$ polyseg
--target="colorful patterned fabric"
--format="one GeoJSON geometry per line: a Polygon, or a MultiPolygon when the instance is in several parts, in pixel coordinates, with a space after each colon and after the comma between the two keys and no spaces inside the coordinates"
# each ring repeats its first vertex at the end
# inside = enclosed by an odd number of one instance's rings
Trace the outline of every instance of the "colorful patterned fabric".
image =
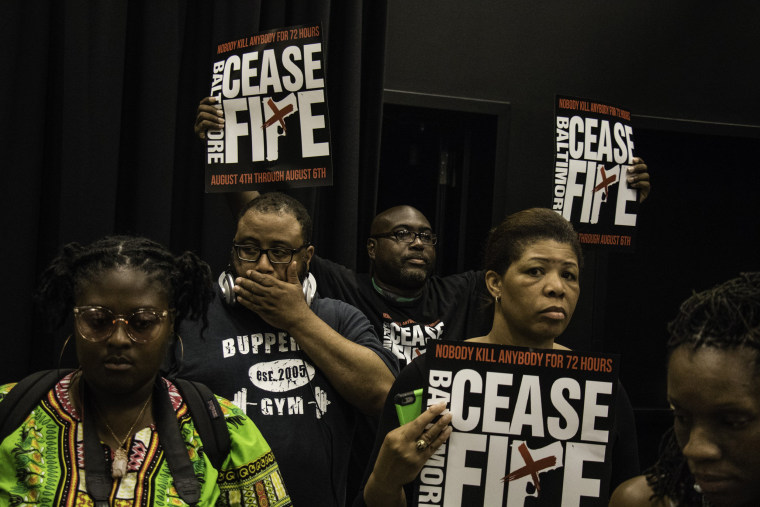
{"type": "MultiPolygon", "coordinates": [[[[83,456],[83,429],[80,415],[67,397],[70,375],[63,378],[40,402],[22,425],[0,444],[0,505],[90,506],[94,503],[87,493],[83,456]]],[[[201,506],[277,506],[291,505],[278,465],[268,445],[253,422],[229,401],[218,397],[230,434],[230,452],[219,471],[213,468],[203,451],[203,446],[185,403],[174,385],[165,380],[180,427],[180,432],[201,487],[201,506]]],[[[115,506],[179,506],[188,505],[178,496],[155,425],[139,430],[129,442],[127,475],[114,481],[108,504],[115,506]]],[[[0,401],[11,389],[15,384],[0,385],[0,401]]],[[[110,463],[113,458],[112,450],[103,443],[103,452],[110,463]]]]}

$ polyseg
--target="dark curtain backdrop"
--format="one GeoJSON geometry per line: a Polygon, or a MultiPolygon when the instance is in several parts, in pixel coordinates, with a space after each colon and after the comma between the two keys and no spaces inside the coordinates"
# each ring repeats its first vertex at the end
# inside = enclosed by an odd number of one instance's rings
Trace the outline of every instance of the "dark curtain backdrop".
{"type": "Polygon", "coordinates": [[[110,233],[138,233],[162,242],[176,251],[195,250],[217,271],[225,266],[233,230],[232,216],[221,194],[203,194],[203,145],[193,135],[192,126],[198,101],[209,93],[213,45],[271,28],[320,22],[323,28],[333,151],[334,187],[291,191],[309,207],[315,220],[315,242],[318,252],[352,267],[374,211],[380,125],[387,2],[366,0],[240,1],[195,1],[185,0],[92,2],[87,0],[13,1],[0,4],[0,89],[1,95],[4,191],[2,202],[2,278],[5,283],[2,302],[3,334],[0,343],[0,382],[16,380],[33,369],[55,366],[62,337],[42,333],[32,309],[32,295],[39,272],[48,264],[61,244],[72,241],[87,242],[110,233]]]}

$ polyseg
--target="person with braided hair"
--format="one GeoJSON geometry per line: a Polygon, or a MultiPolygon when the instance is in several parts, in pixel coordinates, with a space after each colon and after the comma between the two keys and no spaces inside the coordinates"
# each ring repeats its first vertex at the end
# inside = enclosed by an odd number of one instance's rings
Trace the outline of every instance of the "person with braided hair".
{"type": "Polygon", "coordinates": [[[159,243],[142,237],[112,236],[85,245],[67,243],[43,274],[36,298],[47,321],[56,328],[73,312],[75,346],[80,368],[72,372],[56,372],[51,387],[44,390],[28,411],[15,415],[8,407],[19,407],[29,383],[0,385],[0,498],[0,505],[245,505],[291,505],[290,500],[271,449],[253,422],[229,401],[215,396],[203,385],[172,377],[170,372],[180,369],[166,358],[169,350],[182,345],[174,330],[184,318],[204,319],[213,293],[210,267],[190,251],[176,257],[159,243]],[[6,432],[12,414],[20,419],[6,432]],[[208,432],[208,426],[221,427],[223,432],[208,432]]]}
{"type": "Polygon", "coordinates": [[[612,507],[639,506],[676,507],[694,506],[739,507],[760,505],[760,271],[742,274],[709,290],[694,294],[681,305],[678,316],[669,324],[667,394],[674,418],[673,428],[664,436],[658,461],[642,475],[625,482],[615,491],[610,503],[612,507]]]}

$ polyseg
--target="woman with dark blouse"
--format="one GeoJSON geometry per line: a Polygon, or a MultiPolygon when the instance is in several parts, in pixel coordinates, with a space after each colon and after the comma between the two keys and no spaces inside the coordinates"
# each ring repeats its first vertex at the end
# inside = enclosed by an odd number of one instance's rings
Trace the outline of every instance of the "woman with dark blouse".
{"type": "MultiPolygon", "coordinates": [[[[541,349],[568,349],[555,342],[570,322],[580,293],[579,276],[583,260],[581,247],[572,225],[558,214],[548,209],[534,208],[521,211],[509,216],[491,232],[487,243],[485,257],[485,281],[494,303],[493,327],[487,335],[473,338],[466,341],[541,349]]],[[[424,354],[404,368],[391,389],[382,414],[370,472],[363,490],[354,505],[383,506],[403,506],[414,499],[414,480],[426,462],[451,434],[451,417],[443,403],[431,406],[416,419],[400,427],[395,413],[393,398],[395,394],[423,387],[427,378],[424,354]],[[442,414],[440,418],[427,429],[428,425],[442,414]]],[[[639,473],[636,436],[631,405],[624,390],[619,388],[612,435],[612,487],[639,473]]]]}

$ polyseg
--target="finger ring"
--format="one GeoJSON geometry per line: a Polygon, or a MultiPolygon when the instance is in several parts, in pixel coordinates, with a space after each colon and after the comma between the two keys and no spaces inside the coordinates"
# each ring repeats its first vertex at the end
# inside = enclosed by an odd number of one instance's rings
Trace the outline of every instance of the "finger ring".
{"type": "Polygon", "coordinates": [[[428,444],[424,439],[420,438],[420,439],[416,441],[416,447],[418,451],[422,451],[426,449],[428,445],[428,444]]]}

